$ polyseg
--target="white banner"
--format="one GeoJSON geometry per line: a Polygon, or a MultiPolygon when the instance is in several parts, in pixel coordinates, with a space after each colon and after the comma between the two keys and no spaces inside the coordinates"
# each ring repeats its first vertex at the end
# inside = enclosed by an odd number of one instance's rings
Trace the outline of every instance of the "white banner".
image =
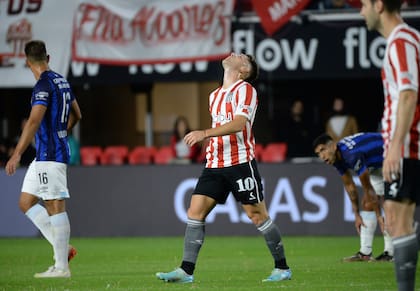
{"type": "Polygon", "coordinates": [[[85,0],[80,2],[76,14],[73,33],[72,54],[73,60],[116,65],[147,64],[170,62],[219,59],[230,52],[231,17],[235,0],[118,0],[85,0]]]}
{"type": "Polygon", "coordinates": [[[77,1],[58,0],[1,0],[0,6],[0,87],[31,87],[35,84],[35,80],[32,74],[25,64],[24,47],[25,43],[33,39],[37,39],[45,41],[47,48],[47,53],[50,54],[50,65],[51,69],[65,76],[67,75],[70,59],[72,22],[75,10],[77,6],[77,1]]]}

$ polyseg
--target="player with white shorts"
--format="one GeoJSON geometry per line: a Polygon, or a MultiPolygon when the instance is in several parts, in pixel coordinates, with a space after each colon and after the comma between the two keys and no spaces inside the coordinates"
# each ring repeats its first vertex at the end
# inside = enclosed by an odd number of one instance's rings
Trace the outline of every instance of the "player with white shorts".
{"type": "Polygon", "coordinates": [[[29,166],[24,178],[21,192],[25,192],[38,197],[43,200],[60,200],[70,198],[69,192],[67,186],[67,165],[62,163],[47,161],[38,161],[34,160],[29,166]]]}
{"type": "Polygon", "coordinates": [[[8,175],[13,175],[19,165],[22,154],[35,137],[36,155],[35,159],[28,168],[23,183],[19,203],[20,209],[35,225],[53,247],[55,263],[44,272],[34,274],[35,278],[67,278],[71,276],[68,261],[74,257],[76,250],[69,245],[70,233],[70,223],[66,210],[65,199],[70,197],[67,187],[67,165],[70,159],[70,152],[67,138],[67,134],[81,118],[81,111],[69,84],[64,77],[50,69],[48,64],[49,60],[44,41],[32,40],[25,44],[26,63],[37,81],[32,91],[31,102],[31,111],[15,149],[6,166],[5,170],[8,175]],[[43,206],[38,202],[43,199],[43,206]]]}
{"type": "Polygon", "coordinates": [[[316,138],[313,143],[315,153],[326,163],[335,167],[341,176],[344,186],[352,204],[352,208],[355,215],[355,223],[356,229],[360,235],[360,249],[355,255],[342,259],[346,262],[369,261],[392,261],[393,257],[393,250],[391,237],[384,229],[384,221],[381,211],[381,201],[383,201],[384,189],[384,184],[382,175],[383,147],[383,141],[380,133],[360,133],[346,137],[335,143],[330,135],[323,134],[316,138]],[[372,255],[372,247],[375,232],[378,222],[384,235],[384,251],[374,259],[372,255]],[[356,185],[353,179],[353,173],[357,174],[362,185],[364,195],[359,205],[358,193],[356,185]]]}

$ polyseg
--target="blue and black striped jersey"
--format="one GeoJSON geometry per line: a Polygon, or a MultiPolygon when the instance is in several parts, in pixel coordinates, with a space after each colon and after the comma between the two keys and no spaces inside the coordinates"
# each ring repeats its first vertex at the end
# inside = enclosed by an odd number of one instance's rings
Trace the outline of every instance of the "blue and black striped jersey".
{"type": "Polygon", "coordinates": [[[31,105],[42,105],[47,107],[44,117],[37,132],[35,137],[36,143],[36,161],[54,161],[68,164],[70,155],[67,139],[67,128],[69,113],[71,108],[71,104],[75,97],[66,79],[62,76],[52,71],[44,71],[41,75],[34,87],[32,94],[31,105]]]}
{"type": "Polygon", "coordinates": [[[342,159],[335,162],[334,166],[342,176],[348,169],[355,171],[354,172],[358,175],[362,174],[367,168],[370,171],[375,169],[382,168],[383,158],[383,145],[384,145],[382,137],[380,133],[359,133],[357,134],[345,137],[337,143],[337,150],[341,153],[342,159]]]}

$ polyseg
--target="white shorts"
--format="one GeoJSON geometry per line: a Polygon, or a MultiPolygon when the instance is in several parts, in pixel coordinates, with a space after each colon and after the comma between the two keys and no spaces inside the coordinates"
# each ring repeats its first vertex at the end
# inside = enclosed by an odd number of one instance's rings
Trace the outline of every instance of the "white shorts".
{"type": "Polygon", "coordinates": [[[34,195],[44,200],[59,200],[69,198],[69,192],[67,186],[67,165],[63,163],[48,161],[34,161],[29,166],[24,178],[21,192],[28,193],[34,195]]]}
{"type": "Polygon", "coordinates": [[[381,168],[373,170],[369,173],[370,175],[370,181],[377,195],[383,196],[384,194],[384,181],[382,173],[382,168],[381,168]]]}

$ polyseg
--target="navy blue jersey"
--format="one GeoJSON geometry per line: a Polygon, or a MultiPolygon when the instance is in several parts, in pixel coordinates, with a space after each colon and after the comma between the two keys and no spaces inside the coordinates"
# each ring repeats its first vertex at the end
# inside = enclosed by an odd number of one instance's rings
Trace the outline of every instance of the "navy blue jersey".
{"type": "Polygon", "coordinates": [[[375,169],[382,168],[383,158],[383,145],[384,145],[382,137],[380,133],[359,133],[354,135],[345,137],[337,143],[337,149],[341,154],[342,159],[336,161],[333,165],[339,172],[341,176],[349,169],[354,171],[358,176],[363,173],[367,169],[370,171],[375,169]]]}
{"type": "Polygon", "coordinates": [[[54,161],[68,164],[70,155],[67,139],[67,128],[68,118],[72,102],[75,98],[68,82],[64,77],[52,71],[44,71],[41,75],[34,87],[32,94],[31,105],[42,105],[47,107],[44,117],[37,132],[35,137],[36,143],[36,161],[54,161]]]}

